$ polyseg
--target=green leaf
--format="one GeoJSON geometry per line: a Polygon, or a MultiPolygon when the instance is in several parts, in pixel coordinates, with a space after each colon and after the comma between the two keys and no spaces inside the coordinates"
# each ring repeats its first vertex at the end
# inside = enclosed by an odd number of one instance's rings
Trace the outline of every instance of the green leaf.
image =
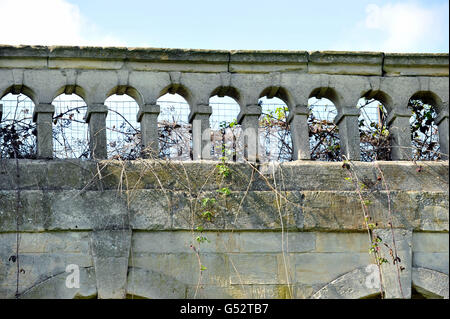
{"type": "Polygon", "coordinates": [[[364,204],[367,206],[371,205],[373,203],[369,200],[364,200],[364,204]]]}
{"type": "Polygon", "coordinates": [[[221,188],[218,190],[216,191],[223,195],[227,196],[231,194],[231,191],[228,189],[230,188],[225,187],[221,188]]]}

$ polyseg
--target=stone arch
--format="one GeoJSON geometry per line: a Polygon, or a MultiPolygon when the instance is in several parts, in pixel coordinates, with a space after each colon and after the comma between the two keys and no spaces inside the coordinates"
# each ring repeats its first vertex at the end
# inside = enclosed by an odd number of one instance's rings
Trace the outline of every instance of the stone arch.
{"type": "MultiPolygon", "coordinates": [[[[340,276],[320,289],[312,295],[311,299],[347,299],[370,298],[379,294],[379,288],[370,288],[366,283],[368,276],[367,266],[363,266],[346,273],[340,276]]],[[[412,287],[426,297],[435,298],[440,298],[449,299],[449,275],[435,270],[419,267],[412,267],[412,287]]]]}
{"type": "Polygon", "coordinates": [[[130,296],[139,298],[162,299],[182,299],[186,298],[187,286],[181,282],[171,277],[159,272],[136,267],[130,267],[128,271],[127,282],[127,295],[130,296]]]}
{"type": "Polygon", "coordinates": [[[343,105],[342,106],[343,99],[342,97],[337,90],[331,87],[320,87],[313,89],[308,97],[308,99],[314,97],[318,99],[325,98],[331,101],[335,106],[338,111],[340,111],[340,110],[343,105]]]}
{"type": "Polygon", "coordinates": [[[108,111],[106,118],[107,157],[110,158],[122,158],[133,159],[140,155],[140,142],[139,125],[137,121],[137,115],[139,111],[139,103],[130,93],[138,97],[137,91],[133,92],[129,87],[127,90],[114,92],[114,90],[110,91],[111,95],[104,101],[104,105],[107,107],[108,111]]]}
{"type": "Polygon", "coordinates": [[[0,143],[2,146],[0,149],[0,157],[14,158],[16,155],[20,158],[36,158],[37,154],[37,126],[33,120],[34,112],[37,106],[37,97],[30,88],[22,86],[11,86],[2,92],[0,100],[1,109],[0,112],[0,125],[8,131],[14,125],[16,134],[9,136],[0,134],[0,143]],[[10,143],[6,140],[13,141],[10,143]]]}
{"type": "Polygon", "coordinates": [[[289,113],[294,110],[295,105],[287,90],[279,87],[268,87],[261,92],[258,103],[261,108],[261,114],[259,122],[259,141],[262,149],[260,151],[260,161],[290,161],[293,157],[293,147],[291,130],[289,120],[289,113]]]}
{"type": "Polygon", "coordinates": [[[61,93],[54,97],[52,101],[55,111],[53,118],[53,123],[52,128],[53,134],[53,158],[87,158],[89,155],[89,144],[88,125],[85,120],[87,109],[87,104],[85,98],[79,94],[83,94],[82,89],[65,90],[64,88],[57,91],[61,93]]]}
{"type": "Polygon", "coordinates": [[[194,103],[194,99],[193,95],[189,89],[185,86],[181,84],[177,83],[172,83],[161,90],[158,96],[158,99],[168,93],[171,94],[177,94],[184,98],[188,104],[191,110],[192,110],[194,103]]]}
{"type": "Polygon", "coordinates": [[[438,95],[431,91],[416,91],[410,98],[410,100],[416,100],[414,99],[422,100],[423,103],[432,105],[432,106],[436,108],[436,110],[438,113],[442,110],[443,102],[443,101],[438,95]]]}
{"type": "Polygon", "coordinates": [[[78,299],[97,298],[97,293],[95,272],[93,267],[80,267],[80,288],[66,288],[66,280],[68,273],[64,271],[56,273],[48,274],[46,278],[36,283],[21,293],[19,298],[24,299],[78,299]]]}
{"type": "Polygon", "coordinates": [[[115,94],[118,95],[127,95],[134,99],[139,106],[140,107],[144,106],[144,102],[142,94],[136,89],[135,88],[130,86],[123,85],[121,86],[116,86],[109,91],[108,92],[106,96],[105,101],[111,96],[115,94]]]}
{"type": "Polygon", "coordinates": [[[436,271],[431,269],[419,267],[412,267],[412,286],[423,295],[428,296],[432,298],[437,296],[445,299],[449,299],[449,278],[448,274],[436,271]]]}
{"type": "Polygon", "coordinates": [[[213,90],[210,95],[210,98],[216,95],[219,97],[223,97],[227,96],[235,100],[242,110],[242,104],[241,95],[239,91],[239,90],[234,87],[230,86],[220,86],[213,90]]]}
{"type": "Polygon", "coordinates": [[[388,113],[393,109],[393,100],[391,96],[387,93],[383,91],[379,90],[370,90],[361,96],[361,98],[372,99],[376,100],[383,104],[385,106],[388,113]]]}
{"type": "Polygon", "coordinates": [[[312,160],[341,160],[341,135],[336,128],[336,119],[339,115],[340,112],[335,102],[331,99],[331,96],[317,96],[311,95],[308,99],[308,116],[307,120],[309,137],[308,136],[309,151],[312,160]],[[312,101],[317,98],[317,101],[312,101]]]}
{"type": "Polygon", "coordinates": [[[240,125],[237,124],[237,119],[241,110],[241,108],[236,99],[229,96],[219,97],[218,95],[210,96],[208,103],[211,108],[211,114],[209,118],[209,124],[212,143],[211,158],[217,160],[221,157],[228,157],[234,161],[237,161],[239,150],[239,138],[241,131],[240,125]]]}
{"type": "Polygon", "coordinates": [[[358,124],[360,135],[360,139],[361,161],[390,160],[391,151],[390,147],[391,143],[388,130],[387,129],[388,125],[387,121],[390,110],[392,110],[392,100],[390,96],[381,91],[370,91],[360,97],[357,104],[359,111],[358,124]]]}
{"type": "Polygon", "coordinates": [[[411,135],[412,133],[411,145],[413,154],[413,158],[417,160],[424,159],[432,160],[438,157],[448,157],[448,151],[448,130],[447,121],[442,122],[448,114],[448,110],[445,110],[443,101],[438,95],[431,91],[418,91],[412,95],[408,101],[408,112],[412,110],[413,113],[410,119],[411,135]],[[427,119],[429,114],[432,114],[432,119],[427,119]],[[420,100],[420,104],[415,102],[420,100]],[[427,118],[423,116],[427,113],[427,118]]]}
{"type": "Polygon", "coordinates": [[[34,90],[27,86],[23,85],[13,85],[5,89],[2,93],[1,91],[0,99],[1,99],[5,96],[10,93],[15,94],[13,95],[23,94],[32,100],[32,101],[36,106],[38,103],[38,97],[34,90]]]}
{"type": "Polygon", "coordinates": [[[193,142],[192,126],[189,122],[189,115],[195,106],[193,103],[192,96],[186,88],[182,87],[175,88],[172,83],[172,90],[170,85],[162,90],[157,100],[157,105],[159,106],[157,118],[158,156],[162,158],[167,158],[179,160],[191,160],[193,156],[192,142],[193,142]]]}
{"type": "Polygon", "coordinates": [[[52,101],[53,100],[59,96],[59,95],[64,94],[68,95],[75,94],[82,98],[84,102],[88,103],[88,99],[87,101],[88,96],[85,89],[77,85],[65,85],[56,91],[53,95],[52,101]]]}
{"type": "Polygon", "coordinates": [[[311,296],[311,299],[354,299],[369,298],[375,296],[380,293],[379,288],[368,285],[366,283],[368,276],[371,271],[367,271],[368,266],[362,266],[344,274],[324,286],[311,296]]]}
{"type": "Polygon", "coordinates": [[[288,107],[290,111],[295,107],[295,103],[293,98],[289,91],[283,87],[275,87],[271,86],[266,88],[259,94],[259,98],[261,98],[265,96],[269,99],[276,97],[283,101],[288,107]]]}

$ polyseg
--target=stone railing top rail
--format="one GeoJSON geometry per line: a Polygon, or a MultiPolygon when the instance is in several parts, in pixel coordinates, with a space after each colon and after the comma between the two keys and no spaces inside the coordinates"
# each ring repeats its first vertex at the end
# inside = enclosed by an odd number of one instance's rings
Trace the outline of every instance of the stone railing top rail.
{"type": "Polygon", "coordinates": [[[449,76],[449,53],[393,53],[371,52],[333,51],[280,51],[266,50],[262,51],[248,50],[214,50],[146,48],[57,46],[22,46],[0,45],[0,68],[48,68],[52,69],[67,68],[96,69],[122,69],[126,63],[128,69],[147,71],[153,70],[164,71],[170,70],[204,72],[268,73],[272,72],[295,71],[305,73],[393,76],[449,76]],[[192,68],[193,64],[209,64],[215,67],[192,68]],[[169,64],[178,64],[175,69],[169,64]]]}

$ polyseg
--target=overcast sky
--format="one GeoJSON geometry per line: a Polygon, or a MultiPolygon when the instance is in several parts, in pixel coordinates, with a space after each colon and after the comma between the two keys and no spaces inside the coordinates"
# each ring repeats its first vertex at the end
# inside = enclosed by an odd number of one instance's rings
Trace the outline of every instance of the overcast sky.
{"type": "Polygon", "coordinates": [[[138,0],[0,0],[0,44],[71,45],[147,47],[217,49],[311,50],[345,50],[399,52],[449,52],[449,1],[439,0],[414,1],[354,0],[313,1],[287,0],[138,0]]]}

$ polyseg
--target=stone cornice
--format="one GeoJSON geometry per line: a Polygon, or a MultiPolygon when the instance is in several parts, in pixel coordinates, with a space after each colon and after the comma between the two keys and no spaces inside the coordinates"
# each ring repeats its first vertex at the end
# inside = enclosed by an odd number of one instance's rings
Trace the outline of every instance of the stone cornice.
{"type": "Polygon", "coordinates": [[[321,74],[362,75],[393,76],[449,76],[449,53],[393,53],[371,52],[331,51],[271,51],[238,50],[234,51],[218,50],[142,48],[107,47],[49,46],[20,46],[0,45],[0,68],[51,69],[108,69],[115,70],[124,68],[129,70],[148,71],[213,72],[252,73],[293,72],[321,74]]]}

